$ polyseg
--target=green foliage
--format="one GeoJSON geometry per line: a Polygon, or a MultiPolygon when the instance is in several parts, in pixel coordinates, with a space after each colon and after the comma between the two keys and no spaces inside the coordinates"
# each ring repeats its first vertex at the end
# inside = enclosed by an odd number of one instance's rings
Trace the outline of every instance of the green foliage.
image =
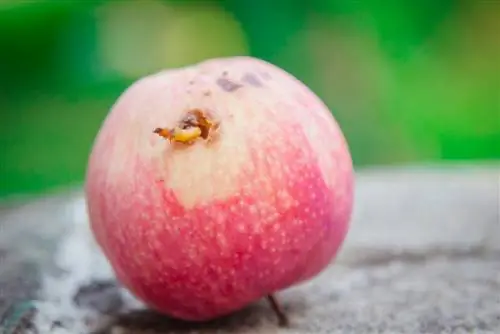
{"type": "Polygon", "coordinates": [[[0,163],[0,196],[22,193],[35,193],[81,181],[84,176],[88,154],[97,130],[112,104],[127,86],[139,77],[162,69],[185,65],[211,57],[247,54],[270,61],[294,74],[323,98],[341,124],[350,145],[356,166],[446,160],[491,160],[500,158],[500,43],[496,35],[500,28],[500,3],[468,1],[351,1],[343,0],[285,1],[244,1],[230,0],[211,2],[149,0],[145,1],[7,1],[0,2],[0,145],[2,152],[0,163]]]}

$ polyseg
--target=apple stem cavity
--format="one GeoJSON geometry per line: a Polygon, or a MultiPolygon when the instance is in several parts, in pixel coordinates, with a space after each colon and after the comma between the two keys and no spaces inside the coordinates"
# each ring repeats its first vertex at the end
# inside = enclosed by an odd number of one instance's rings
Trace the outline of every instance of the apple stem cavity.
{"type": "Polygon", "coordinates": [[[271,294],[267,296],[267,298],[270,304],[278,319],[279,326],[281,327],[285,327],[289,325],[289,320],[275,297],[271,294]]]}

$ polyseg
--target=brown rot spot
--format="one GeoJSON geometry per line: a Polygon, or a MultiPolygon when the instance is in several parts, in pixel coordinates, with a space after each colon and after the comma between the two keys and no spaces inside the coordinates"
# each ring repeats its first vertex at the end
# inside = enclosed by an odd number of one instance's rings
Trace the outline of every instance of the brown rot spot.
{"type": "Polygon", "coordinates": [[[212,115],[199,109],[195,109],[190,111],[188,115],[192,115],[195,119],[192,125],[198,126],[201,130],[201,137],[204,139],[211,139],[211,136],[218,130],[220,123],[214,120],[213,119],[212,115]]]}
{"type": "Polygon", "coordinates": [[[211,94],[211,92],[210,91],[206,91],[202,94],[205,96],[210,96],[211,94]]]}
{"type": "Polygon", "coordinates": [[[167,138],[171,135],[171,130],[163,128],[158,128],[160,127],[153,129],[153,133],[157,134],[162,137],[167,138]]]}
{"type": "Polygon", "coordinates": [[[189,85],[193,85],[194,84],[194,80],[190,80],[189,83],[189,85]]]}
{"type": "Polygon", "coordinates": [[[242,78],[242,80],[252,86],[257,87],[262,87],[262,83],[257,76],[251,73],[246,73],[242,78]]]}
{"type": "Polygon", "coordinates": [[[173,143],[179,143],[187,145],[191,145],[199,139],[202,139],[212,141],[219,128],[220,123],[214,120],[212,116],[207,112],[205,112],[199,109],[193,109],[181,118],[173,128],[156,128],[153,132],[173,143]]]}
{"type": "Polygon", "coordinates": [[[223,90],[227,92],[233,92],[239,89],[239,88],[243,87],[241,84],[234,82],[226,78],[224,78],[220,77],[222,78],[218,78],[216,82],[219,87],[223,90]]]}

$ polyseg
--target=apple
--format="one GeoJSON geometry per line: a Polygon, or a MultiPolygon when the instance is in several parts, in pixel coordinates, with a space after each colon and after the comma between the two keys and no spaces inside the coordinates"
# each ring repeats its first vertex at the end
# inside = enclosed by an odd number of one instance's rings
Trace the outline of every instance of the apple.
{"type": "Polygon", "coordinates": [[[267,296],[276,312],[280,312],[272,294],[315,277],[333,260],[347,234],[352,210],[354,174],[349,148],[338,124],[324,103],[306,86],[290,74],[270,63],[251,57],[230,57],[207,60],[187,67],[167,70],[141,78],[125,91],[111,109],[97,135],[88,162],[85,190],[90,225],[96,240],[122,284],[148,307],[170,316],[190,321],[203,321],[229,314],[267,296]]]}

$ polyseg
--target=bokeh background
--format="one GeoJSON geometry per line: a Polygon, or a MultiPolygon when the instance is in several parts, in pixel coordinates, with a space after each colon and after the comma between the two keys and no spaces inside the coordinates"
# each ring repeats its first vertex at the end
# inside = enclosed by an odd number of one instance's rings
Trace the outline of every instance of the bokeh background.
{"type": "Polygon", "coordinates": [[[114,102],[127,86],[142,76],[164,69],[186,65],[213,57],[249,55],[268,60],[290,72],[311,87],[329,106],[345,132],[357,167],[377,165],[445,162],[487,163],[500,158],[500,1],[462,0],[358,0],[279,0],[163,1],[159,0],[71,1],[59,0],[45,1],[1,0],[0,5],[0,197],[22,194],[38,194],[82,182],[91,145],[98,128],[114,102]]]}

